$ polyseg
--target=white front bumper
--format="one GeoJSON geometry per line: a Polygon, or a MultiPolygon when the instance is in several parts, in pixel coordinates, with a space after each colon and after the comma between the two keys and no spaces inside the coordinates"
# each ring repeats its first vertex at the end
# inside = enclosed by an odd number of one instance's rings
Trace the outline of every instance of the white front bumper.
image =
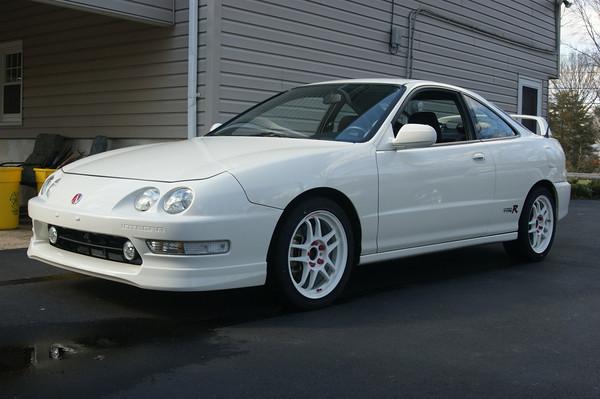
{"type": "Polygon", "coordinates": [[[66,176],[60,188],[61,194],[49,202],[37,197],[29,201],[29,214],[33,221],[33,234],[28,251],[28,257],[68,270],[125,283],[148,289],[189,291],[225,289],[259,285],[264,284],[266,276],[266,256],[273,231],[282,210],[252,204],[246,198],[242,189],[232,176],[223,174],[204,181],[186,182],[186,186],[192,186],[202,207],[180,215],[141,213],[132,209],[127,213],[115,206],[113,211],[97,204],[78,207],[65,204],[76,186],[80,189],[99,185],[108,186],[121,197],[127,192],[151,185],[159,188],[163,193],[182,184],[148,182],[85,176],[66,176]],[[142,259],[142,265],[136,265],[112,261],[71,252],[54,247],[48,243],[47,229],[49,224],[82,231],[125,237],[133,243],[142,259]],[[229,253],[218,255],[182,256],[153,254],[145,243],[147,239],[182,241],[229,240],[231,244],[229,253]]]}

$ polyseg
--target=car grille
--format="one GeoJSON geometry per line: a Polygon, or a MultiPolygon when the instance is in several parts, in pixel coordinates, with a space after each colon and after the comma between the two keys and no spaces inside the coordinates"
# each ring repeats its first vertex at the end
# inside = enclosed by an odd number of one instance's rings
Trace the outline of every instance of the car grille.
{"type": "Polygon", "coordinates": [[[58,235],[58,239],[56,243],[51,245],[67,251],[102,259],[130,264],[141,265],[142,260],[138,253],[132,261],[126,260],[123,255],[123,246],[128,239],[123,237],[87,232],[57,226],[53,226],[57,229],[58,235]]]}

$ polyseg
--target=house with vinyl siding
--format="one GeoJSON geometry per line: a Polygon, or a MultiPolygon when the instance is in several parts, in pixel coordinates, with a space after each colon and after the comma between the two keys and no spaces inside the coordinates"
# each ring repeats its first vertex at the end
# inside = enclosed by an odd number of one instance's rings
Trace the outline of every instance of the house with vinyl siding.
{"type": "Polygon", "coordinates": [[[213,123],[224,121],[280,91],[306,83],[343,78],[394,77],[434,80],[457,85],[476,91],[509,112],[546,115],[549,79],[557,78],[561,0],[543,0],[317,0],[0,0],[0,162],[23,160],[32,149],[35,137],[41,133],[56,133],[68,137],[85,152],[96,135],[108,136],[111,148],[149,142],[189,138],[205,134],[213,123]]]}

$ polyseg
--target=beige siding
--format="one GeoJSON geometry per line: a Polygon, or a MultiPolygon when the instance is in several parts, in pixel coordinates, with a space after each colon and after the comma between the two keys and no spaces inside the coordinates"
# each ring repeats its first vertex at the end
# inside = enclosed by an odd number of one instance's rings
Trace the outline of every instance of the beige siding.
{"type": "Polygon", "coordinates": [[[174,23],[174,0],[33,0],[40,2],[87,11],[139,21],[162,25],[169,25],[174,23]]]}
{"type": "Polygon", "coordinates": [[[222,4],[220,64],[220,77],[217,120],[221,122],[275,93],[295,85],[329,79],[368,77],[406,77],[408,17],[411,10],[426,6],[453,19],[478,26],[497,35],[485,35],[466,26],[424,15],[418,17],[415,27],[412,78],[442,81],[475,90],[509,111],[516,112],[518,76],[522,75],[541,80],[546,89],[548,79],[557,73],[557,56],[553,53],[555,46],[554,0],[511,0],[500,2],[488,0],[395,0],[394,22],[401,30],[403,36],[399,53],[392,55],[388,50],[392,3],[388,0],[214,0],[222,4]],[[511,39],[521,43],[515,44],[503,39],[511,39]]]}
{"type": "MultiPolygon", "coordinates": [[[[512,0],[501,2],[486,0],[396,0],[394,24],[402,30],[403,36],[400,51],[392,55],[388,50],[392,2],[385,0],[199,0],[198,72],[198,130],[201,135],[214,122],[223,121],[277,92],[301,84],[323,80],[353,77],[406,77],[408,15],[411,10],[424,6],[482,26],[503,36],[516,38],[530,46],[552,50],[555,41],[553,0],[512,0]]],[[[23,127],[0,127],[0,138],[31,138],[42,132],[54,132],[77,138],[88,138],[100,134],[116,138],[184,138],[186,134],[188,0],[175,0],[175,25],[162,27],[31,1],[0,0],[0,42],[22,39],[24,55],[23,127]]],[[[518,75],[542,80],[544,114],[547,107],[547,79],[556,73],[556,55],[527,49],[427,15],[419,15],[415,28],[412,77],[452,83],[475,90],[511,112],[516,111],[518,75]]],[[[171,0],[98,1],[74,0],[69,3],[125,4],[167,11],[171,0]]]]}
{"type": "Polygon", "coordinates": [[[21,127],[0,127],[0,138],[29,138],[41,133],[58,133],[75,138],[86,138],[101,134],[117,138],[163,138],[186,137],[187,57],[187,0],[177,0],[176,5],[176,26],[160,27],[59,7],[25,1],[0,0],[0,42],[22,40],[24,73],[23,90],[23,121],[21,127]]]}

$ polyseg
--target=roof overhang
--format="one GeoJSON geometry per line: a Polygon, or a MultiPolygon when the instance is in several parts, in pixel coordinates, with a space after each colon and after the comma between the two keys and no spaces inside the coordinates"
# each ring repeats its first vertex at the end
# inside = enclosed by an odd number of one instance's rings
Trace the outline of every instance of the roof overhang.
{"type": "Polygon", "coordinates": [[[174,24],[174,0],[70,0],[32,0],[37,2],[76,9],[83,11],[101,14],[155,25],[169,26],[174,24]]]}

